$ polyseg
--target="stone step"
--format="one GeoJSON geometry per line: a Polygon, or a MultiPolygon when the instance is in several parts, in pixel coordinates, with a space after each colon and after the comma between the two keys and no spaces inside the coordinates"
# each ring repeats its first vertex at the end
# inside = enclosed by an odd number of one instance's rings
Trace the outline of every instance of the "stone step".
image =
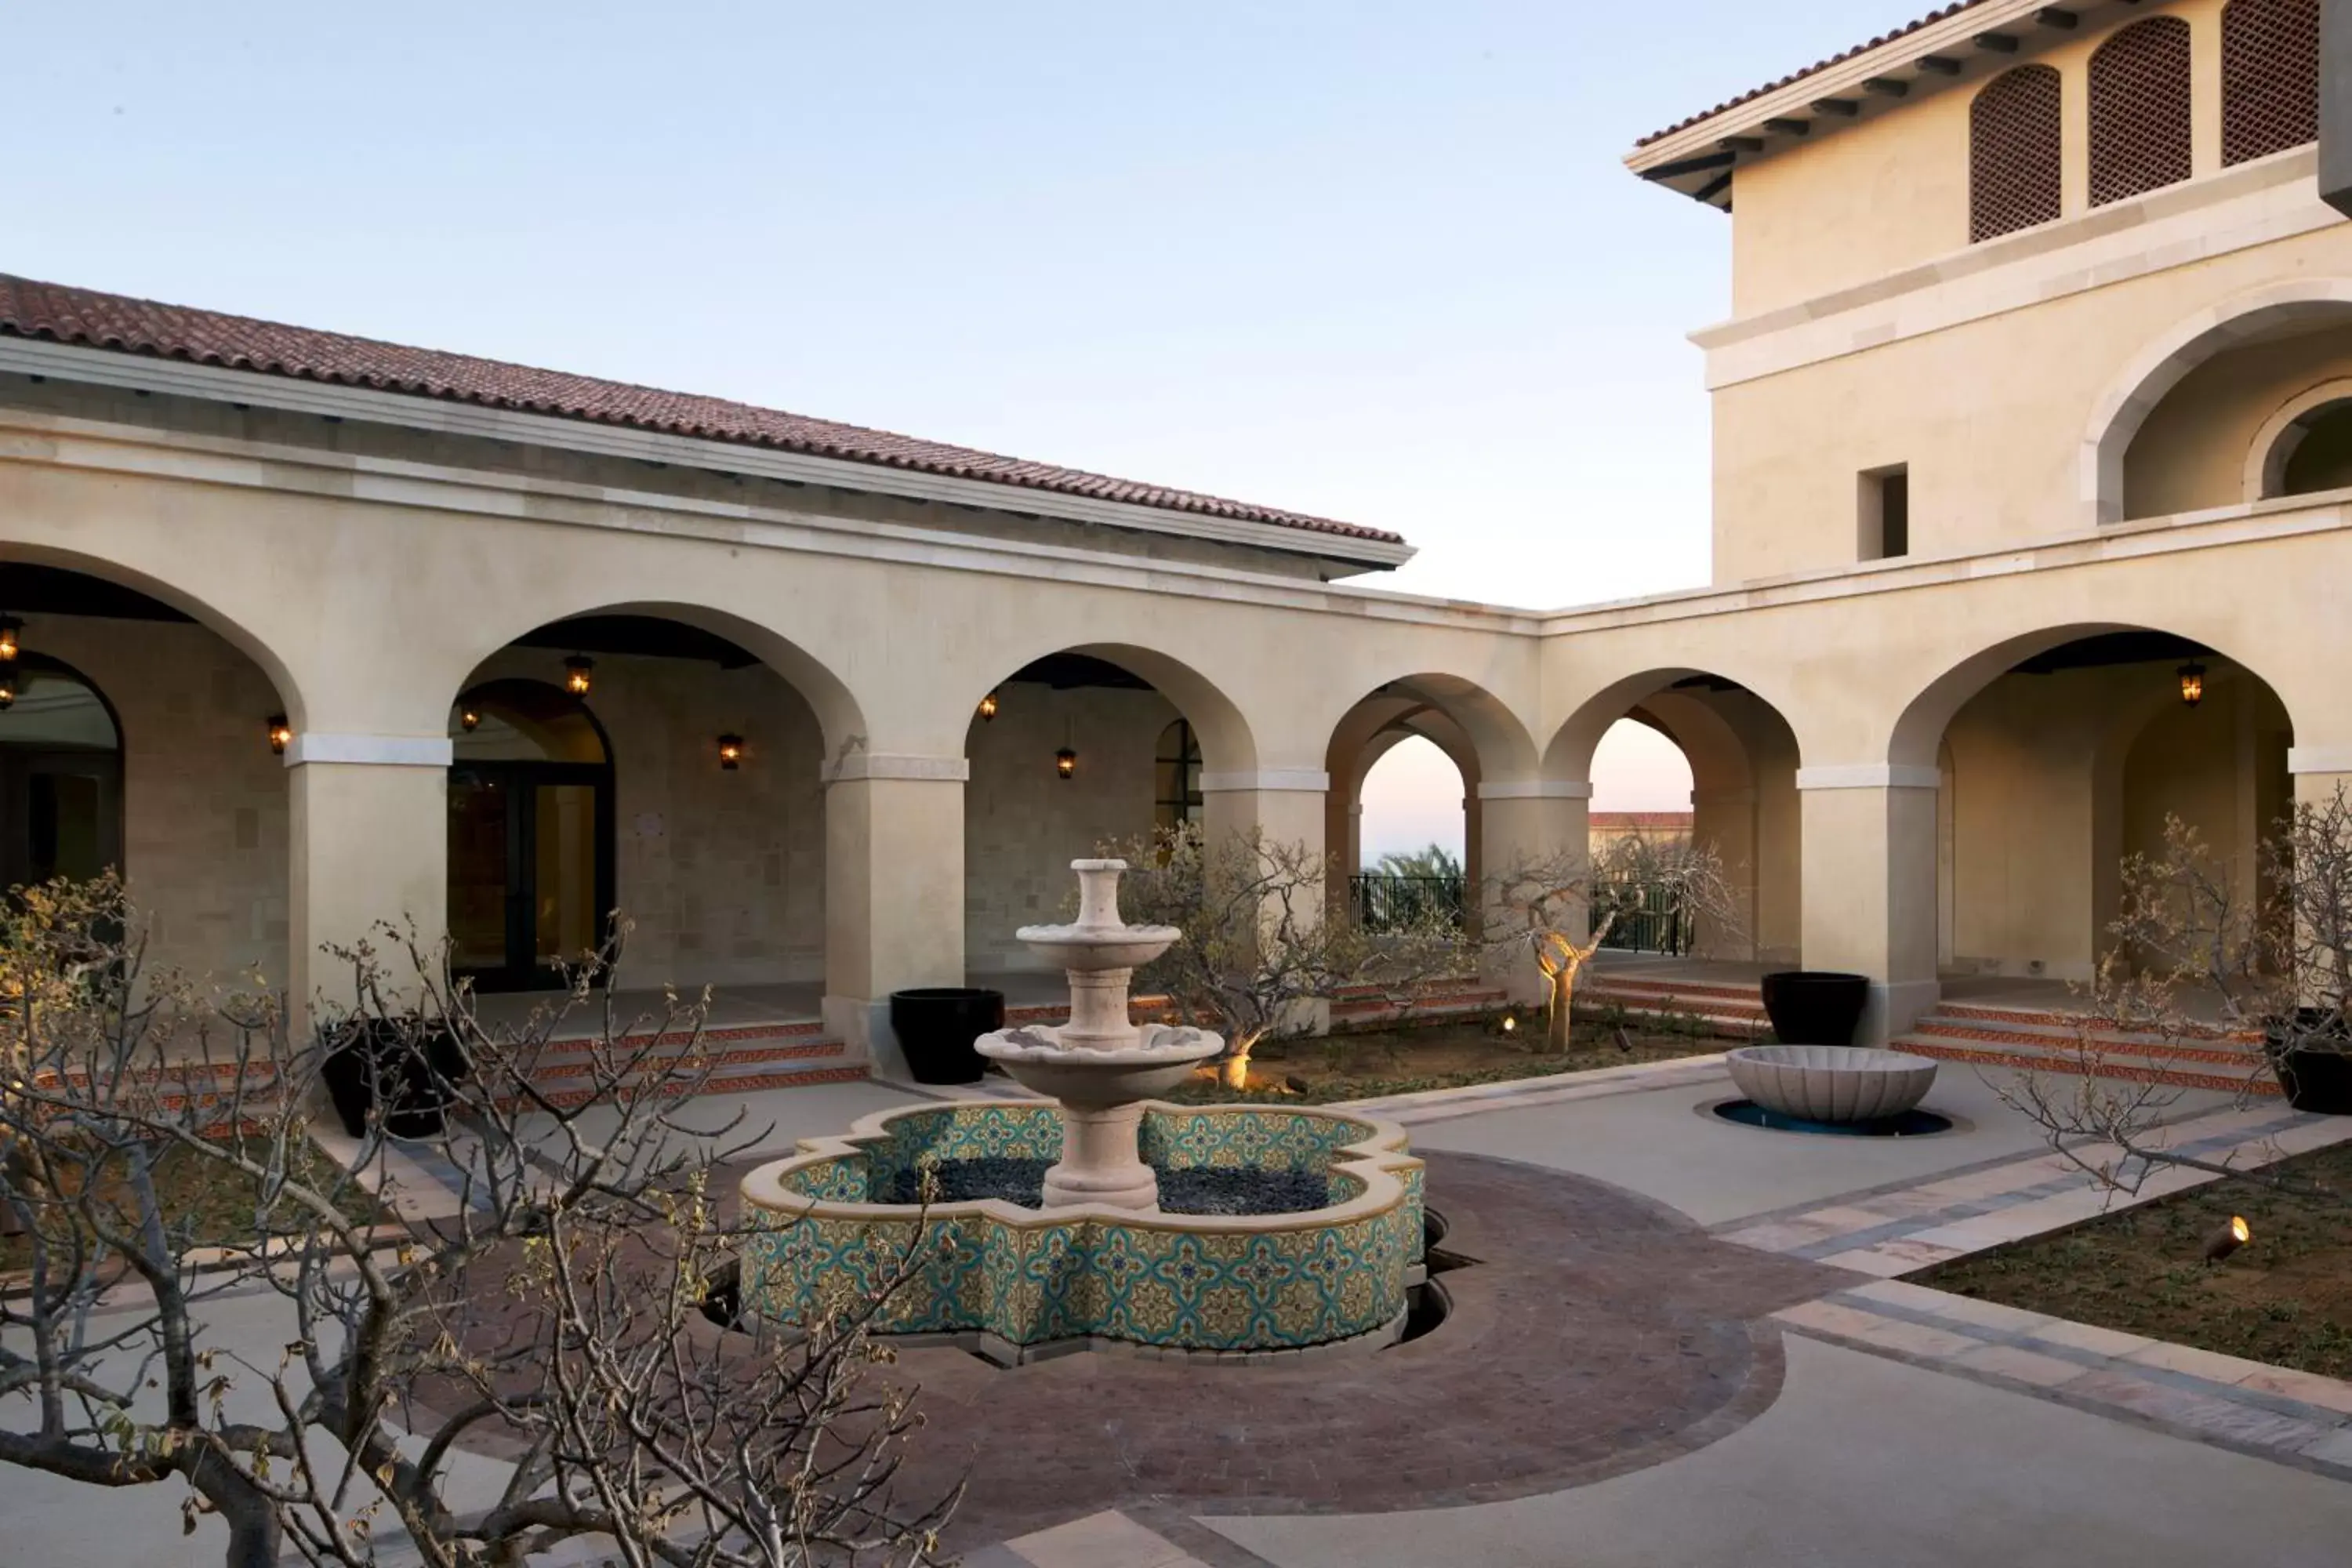
{"type": "MultiPolygon", "coordinates": [[[[868,1077],[868,1064],[862,1059],[834,1065],[747,1072],[733,1069],[698,1087],[697,1098],[707,1100],[783,1088],[861,1080],[868,1077]]],[[[546,1101],[565,1110],[589,1101],[598,1092],[591,1087],[554,1090],[544,1094],[546,1101]]],[[[684,1093],[686,1084],[676,1085],[676,1092],[684,1093]]]]}
{"type": "MultiPolygon", "coordinates": [[[[2089,1063],[2095,1076],[2125,1081],[2273,1097],[2280,1093],[2274,1079],[2262,1068],[2258,1056],[2228,1058],[2228,1062],[2206,1063],[2194,1057],[2156,1056],[2124,1050],[2101,1053],[2089,1063]]],[[[1984,1069],[2006,1069],[2079,1076],[2086,1064],[2074,1053],[2021,1038],[2005,1041],[1961,1041],[1949,1037],[1924,1034],[1915,1029],[1889,1042],[1895,1049],[1984,1069]]]]}
{"type": "Polygon", "coordinates": [[[1950,1018],[1939,1008],[1914,1022],[1911,1033],[1927,1037],[1966,1043],[1985,1043],[2023,1050],[2042,1050],[2076,1056],[2086,1047],[2101,1054],[2122,1054],[2229,1066],[2261,1063],[2264,1056],[2260,1043],[2211,1035],[2175,1038],[2104,1029],[2085,1030],[2067,1022],[1992,1024],[1974,1018],[1950,1018]]]}
{"type": "Polygon", "coordinates": [[[1587,979],[1579,984],[1576,993],[1577,1005],[1614,1004],[1627,1011],[1646,1016],[1692,1016],[1760,1026],[1768,1022],[1766,1012],[1753,993],[1741,994],[1726,987],[1685,990],[1664,985],[1630,985],[1611,978],[1587,979]]]}
{"type": "MultiPolygon", "coordinates": [[[[1937,1004],[1929,1015],[1943,1020],[1990,1026],[2008,1026],[2040,1032],[2078,1032],[2080,1016],[2063,1010],[2037,1011],[1999,1008],[1948,1001],[1937,1004]]],[[[2258,1047],[2263,1038],[2258,1032],[2227,1029],[2220,1026],[2191,1022],[2183,1024],[2178,1033],[2183,1038],[2233,1041],[2258,1047]]],[[[2147,1039],[2158,1037],[2102,1029],[2101,1033],[2121,1039],[2147,1039]]]]}
{"type": "Polygon", "coordinates": [[[1587,987],[1604,987],[1623,992],[1681,997],[1704,997],[1761,1007],[1760,987],[1755,984],[1703,983],[1643,977],[1617,972],[1604,965],[1596,965],[1580,984],[1587,987]]]}
{"type": "MultiPolygon", "coordinates": [[[[845,1042],[831,1038],[794,1039],[766,1045],[716,1047],[707,1041],[696,1049],[664,1050],[645,1058],[626,1076],[630,1081],[682,1074],[707,1074],[708,1085],[701,1092],[715,1093],[740,1079],[760,1078],[844,1062],[849,1055],[845,1042]]],[[[530,1077],[541,1090],[565,1090],[592,1084],[596,1072],[593,1059],[584,1055],[551,1065],[542,1061],[530,1077]]]]}

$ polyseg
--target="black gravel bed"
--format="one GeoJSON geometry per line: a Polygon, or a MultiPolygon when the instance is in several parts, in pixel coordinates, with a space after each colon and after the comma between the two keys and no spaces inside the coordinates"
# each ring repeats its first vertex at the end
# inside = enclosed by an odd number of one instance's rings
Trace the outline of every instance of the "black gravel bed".
{"type": "MultiPolygon", "coordinates": [[[[1327,1206],[1330,1201],[1328,1177],[1315,1171],[1188,1167],[1158,1171],[1161,1211],[1173,1214],[1244,1215],[1305,1212],[1327,1206]]],[[[940,1162],[929,1168],[936,1177],[934,1202],[947,1203],[995,1198],[1030,1208],[1041,1208],[1043,1183],[1050,1160],[989,1157],[940,1162]]],[[[909,1169],[898,1173],[881,1201],[906,1205],[921,1201],[921,1172],[909,1169]]]]}

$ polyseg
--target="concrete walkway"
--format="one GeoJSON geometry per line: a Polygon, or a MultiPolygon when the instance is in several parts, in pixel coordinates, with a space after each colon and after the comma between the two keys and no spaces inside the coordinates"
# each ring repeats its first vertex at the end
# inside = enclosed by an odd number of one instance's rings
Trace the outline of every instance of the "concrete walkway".
{"type": "MultiPolygon", "coordinates": [[[[1952,1132],[1896,1142],[1815,1139],[1727,1124],[1709,1112],[1734,1093],[1717,1058],[1698,1058],[1580,1076],[1396,1098],[1378,1109],[1410,1124],[1417,1148],[1469,1152],[1591,1177],[1679,1209],[1726,1245],[1840,1271],[1834,1287],[1758,1321],[1779,1347],[1782,1375],[1753,1415],[1698,1447],[1664,1448],[1635,1469],[1500,1500],[1373,1511],[1225,1511],[1203,1494],[1190,1505],[1139,1486],[1129,1495],[1081,1497],[966,1553],[967,1568],[1677,1568],[1709,1564],[1957,1568],[1998,1563],[2198,1568],[2218,1562],[2334,1568],[2352,1540],[2352,1385],[1947,1295],[1891,1278],[1925,1263],[2082,1220],[2104,1202],[1977,1073],[1948,1065],[1928,1104],[1956,1120],[1952,1132]]],[[[159,1488],[109,1494],[0,1468],[1,1562],[217,1563],[213,1522],[183,1540],[174,1499],[159,1488]]],[[[2260,1160],[2352,1136],[2352,1119],[2330,1121],[2191,1091],[2173,1105],[2171,1137],[2209,1155],[2260,1160]]],[[[898,1088],[861,1084],[780,1092],[747,1108],[772,1149],[911,1095],[898,1088]]],[[[284,1335],[272,1300],[217,1302],[211,1314],[228,1343],[258,1357],[284,1335]]],[[[1094,1377],[1075,1358],[1005,1373],[960,1396],[982,1421],[1023,1379],[1094,1377]]],[[[1250,1437],[1238,1428],[1198,1433],[1203,1455],[1250,1437]]],[[[1412,1425],[1395,1400],[1361,1419],[1412,1425]]],[[[435,1196],[434,1173],[418,1170],[413,1197],[435,1196]]],[[[1550,1299],[1571,1307],[1580,1288],[1568,1277],[1550,1299]]],[[[1280,1411],[1260,1410],[1249,1425],[1280,1430],[1280,1411]]],[[[1313,1448],[1311,1433],[1290,1428],[1284,1443],[1313,1448]]],[[[2150,1197],[2186,1178],[2151,1182],[2150,1197]]]]}
{"type": "MultiPolygon", "coordinates": [[[[1627,1474],[1530,1498],[1422,1511],[1241,1516],[1182,1510],[1149,1498],[1000,1543],[967,1558],[970,1568],[1335,1568],[1441,1563],[1520,1568],[1785,1564],[1962,1568],[2001,1562],[2165,1568],[2237,1561],[2293,1568],[2345,1563],[2352,1528],[2352,1385],[1991,1306],[1887,1279],[1779,1311],[1787,1370],[1778,1397],[1763,1414],[1710,1446],[1627,1474]]],[[[1669,1203],[1728,1241],[1885,1276],[2095,1215],[2107,1200],[2000,1098],[2000,1075],[1948,1067],[1928,1103],[1958,1122],[1953,1132],[1896,1142],[1801,1138],[1720,1122],[1708,1110],[1734,1093],[1717,1059],[1697,1058],[1587,1077],[1400,1098],[1378,1109],[1412,1125],[1416,1148],[1474,1151],[1590,1175],[1669,1203]]],[[[2172,1140],[2206,1156],[2255,1163],[2352,1136],[2352,1125],[2192,1090],[2171,1107],[2172,1140]]],[[[2198,1178],[2164,1174],[2147,1185],[2149,1199],[2198,1178]]]]}

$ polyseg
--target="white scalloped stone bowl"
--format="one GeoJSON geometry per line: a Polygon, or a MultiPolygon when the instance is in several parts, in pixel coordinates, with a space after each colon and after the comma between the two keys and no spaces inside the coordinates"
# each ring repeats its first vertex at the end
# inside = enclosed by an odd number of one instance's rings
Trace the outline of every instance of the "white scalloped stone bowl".
{"type": "Polygon", "coordinates": [[[1805,1045],[1777,1045],[1738,1047],[1727,1053],[1727,1065],[1734,1083],[1748,1100],[1769,1110],[1808,1121],[1840,1123],[1875,1121],[1900,1115],[1916,1106],[1933,1086],[1938,1068],[1936,1060],[1906,1053],[1878,1048],[1805,1045]]]}

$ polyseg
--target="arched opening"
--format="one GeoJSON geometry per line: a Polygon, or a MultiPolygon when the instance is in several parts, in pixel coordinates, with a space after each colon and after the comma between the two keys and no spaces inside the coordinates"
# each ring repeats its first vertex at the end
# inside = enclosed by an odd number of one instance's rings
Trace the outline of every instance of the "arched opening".
{"type": "Polygon", "coordinates": [[[1740,682],[1713,672],[1677,668],[1640,672],[1610,684],[1583,703],[1549,742],[1545,757],[1546,774],[1591,783],[1595,848],[1602,847],[1604,833],[1686,834],[1691,842],[1709,848],[1719,861],[1735,906],[1729,920],[1685,934],[1630,932],[1624,941],[1643,941],[1645,934],[1669,934],[1674,946],[1695,944],[1712,964],[1738,966],[1784,965],[1798,961],[1801,925],[1801,813],[1796,786],[1800,761],[1796,734],[1774,704],[1740,682]],[[1652,808],[1646,818],[1612,823],[1620,800],[1640,800],[1652,808]],[[1681,778],[1677,758],[1688,774],[1684,817],[1668,802],[1681,778]],[[1606,762],[1612,792],[1605,805],[1601,787],[1606,762]],[[1630,722],[1649,733],[1620,728],[1630,722]]]}
{"type": "Polygon", "coordinates": [[[1433,908],[1459,917],[1475,898],[1478,885],[1475,820],[1480,816],[1475,757],[1456,758],[1464,750],[1458,736],[1434,737],[1450,728],[1430,710],[1419,710],[1398,718],[1366,742],[1355,764],[1344,861],[1350,874],[1346,894],[1352,918],[1371,930],[1391,929],[1418,921],[1433,908]]]}
{"type": "Polygon", "coordinates": [[[2222,314],[2221,321],[2184,332],[2149,355],[2132,391],[2117,388],[2103,406],[2114,420],[2098,434],[2101,521],[2168,516],[2343,487],[2352,450],[2352,425],[2343,408],[2352,398],[2352,285],[2320,279],[2294,287],[2299,297],[2250,302],[2222,314]]]}
{"type": "Polygon", "coordinates": [[[54,657],[18,648],[0,675],[0,887],[14,888],[65,879],[85,881],[122,868],[123,785],[120,726],[106,698],[86,676],[54,657]]]}
{"type": "MultiPolygon", "coordinates": [[[[1593,753],[1588,828],[1590,858],[1595,866],[1608,865],[1627,841],[1675,844],[1694,842],[1696,776],[1692,763],[1670,728],[1646,709],[1637,709],[1605,730],[1593,753]]],[[[1696,943],[1698,933],[1667,911],[1628,907],[1608,932],[1607,944],[1617,950],[1677,956],[1696,943]]]]}
{"type": "Polygon", "coordinates": [[[2331,401],[2295,421],[2292,435],[2284,438],[2270,462],[2275,462],[2278,476],[2275,485],[2265,493],[2275,496],[2305,495],[2352,487],[2352,396],[2331,401]]]}
{"type": "Polygon", "coordinates": [[[1333,888],[1333,903],[1374,926],[1436,906],[1467,915],[1488,887],[1496,819],[1526,805],[1525,792],[1538,773],[1532,741],[1519,719],[1493,694],[1463,677],[1431,672],[1390,679],[1354,703],[1337,721],[1327,746],[1326,842],[1351,875],[1347,889],[1333,888]]]}
{"type": "Polygon", "coordinates": [[[461,694],[450,715],[453,762],[448,781],[448,930],[454,965],[484,990],[538,988],[554,983],[556,967],[600,946],[615,900],[614,770],[609,745],[586,700],[551,682],[510,677],[488,680],[461,694]]]}
{"type": "Polygon", "coordinates": [[[1059,998],[1062,982],[1013,935],[1018,927],[1062,921],[1075,894],[1069,861],[1145,842],[1157,831],[1207,825],[1216,773],[1235,771],[1234,715],[1195,673],[1139,649],[1093,647],[1057,650],[1031,660],[989,689],[969,721],[965,741],[965,970],[974,984],[1002,988],[1015,1005],[1059,998]]]}
{"type": "Polygon", "coordinates": [[[2352,486],[2352,379],[2330,379],[2299,393],[2275,410],[2256,434],[2248,453],[2243,479],[2245,497],[2250,500],[2316,493],[2352,486]]]}
{"type": "Polygon", "coordinates": [[[1155,754],[1154,827],[1164,831],[1202,823],[1206,801],[1202,786],[1202,755],[1198,738],[1190,721],[1181,718],[1170,723],[1162,732],[1155,754]]]}
{"type": "Polygon", "coordinates": [[[0,640],[12,700],[0,708],[0,887],[120,869],[147,925],[149,961],[203,976],[257,974],[281,985],[289,973],[289,796],[287,771],[274,746],[297,700],[236,643],[190,611],[89,565],[12,561],[0,565],[0,612],[15,624],[0,640]]]}
{"type": "Polygon", "coordinates": [[[727,1017],[801,1018],[817,1015],[824,974],[824,736],[814,709],[793,684],[723,628],[631,609],[579,615],[530,630],[482,661],[463,681],[449,708],[448,924],[457,961],[483,991],[543,989],[604,939],[615,911],[631,926],[620,983],[632,988],[719,986],[727,1017]]]}
{"type": "MultiPolygon", "coordinates": [[[[2258,847],[2288,806],[2291,723],[2278,694],[2256,674],[2197,639],[2148,627],[2070,627],[2009,640],[1947,678],[1913,703],[1895,736],[1898,765],[1933,756],[1938,787],[1934,858],[1937,973],[1946,998],[2063,1007],[2070,986],[2090,979],[2108,949],[2127,855],[2160,853],[2168,817],[2179,817],[2212,847],[2232,878],[2258,875],[2258,847]]],[[[1922,850],[1915,875],[1928,875],[1922,850]]]]}

